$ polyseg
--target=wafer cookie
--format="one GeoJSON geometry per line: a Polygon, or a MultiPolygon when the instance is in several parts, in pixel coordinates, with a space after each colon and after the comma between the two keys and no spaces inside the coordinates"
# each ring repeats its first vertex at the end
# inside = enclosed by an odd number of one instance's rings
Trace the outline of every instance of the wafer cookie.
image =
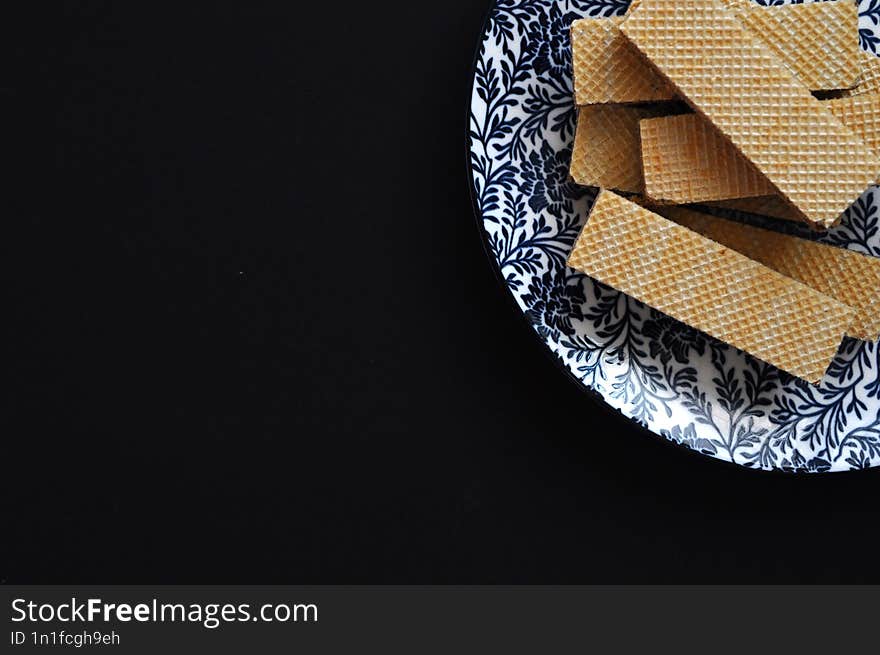
{"type": "Polygon", "coordinates": [[[608,191],[601,191],[568,260],[570,266],[708,334],[806,380],[817,382],[822,378],[854,314],[853,309],[800,283],[781,275],[742,255],[608,191]]]}
{"type": "Polygon", "coordinates": [[[589,18],[573,21],[571,28],[571,38],[573,62],[575,100],[578,105],[610,103],[636,103],[669,100],[673,99],[674,92],[670,84],[646,63],[639,53],[628,41],[618,29],[623,17],[589,18]]]}
{"type": "MultiPolygon", "coordinates": [[[[571,28],[575,98],[578,105],[609,103],[630,104],[674,99],[675,92],[670,84],[645,63],[644,59],[620,32],[619,27],[625,16],[605,18],[587,18],[574,21],[571,28]]],[[[753,36],[767,40],[769,45],[779,37],[776,32],[783,33],[785,46],[775,46],[791,70],[796,72],[800,69],[811,71],[814,57],[809,47],[821,47],[812,43],[816,38],[808,39],[806,47],[798,47],[798,35],[818,30],[820,44],[823,38],[833,45],[841,36],[840,28],[816,22],[815,16],[796,8],[804,5],[787,5],[768,7],[757,5],[750,0],[723,0],[732,6],[741,5],[737,8],[739,15],[746,9],[760,12],[772,10],[776,18],[770,23],[778,29],[765,35],[754,31],[753,36]],[[828,31],[833,33],[834,37],[822,36],[828,31]]],[[[808,78],[801,80],[816,91],[830,88],[824,78],[813,73],[812,79],[819,79],[819,85],[813,88],[808,78]]],[[[853,68],[857,79],[864,64],[864,55],[858,55],[853,68]]],[[[834,11],[825,11],[821,18],[830,18],[834,11]]],[[[835,68],[833,62],[825,62],[823,66],[835,68]]],[[[758,17],[753,20],[757,26],[763,21],[758,17]]],[[[844,48],[847,54],[847,62],[850,55],[848,48],[844,48]]],[[[856,28],[852,26],[854,36],[858,33],[856,28]]],[[[634,2],[630,11],[638,6],[634,2]]]]}
{"type": "Polygon", "coordinates": [[[861,51],[858,34],[858,9],[854,0],[834,0],[820,2],[763,7],[751,2],[747,5],[737,2],[735,10],[741,20],[791,71],[805,85],[815,91],[853,88],[858,84],[861,73],[861,51]]]}
{"type": "Polygon", "coordinates": [[[798,281],[855,309],[856,313],[853,321],[847,329],[848,336],[868,341],[876,341],[880,334],[880,259],[832,246],[786,234],[772,231],[679,207],[664,207],[656,210],[662,215],[784,275],[798,281]]]}
{"type": "Polygon", "coordinates": [[[639,136],[639,123],[641,119],[668,113],[674,105],[646,107],[606,104],[584,106],[579,109],[577,129],[571,163],[571,176],[577,184],[606,188],[632,193],[644,193],[639,136]]]}
{"type": "MultiPolygon", "coordinates": [[[[641,153],[646,195],[654,201],[682,204],[716,201],[774,195],[776,191],[766,178],[744,157],[707,121],[696,113],[672,117],[658,117],[641,121],[641,153]]],[[[867,94],[826,101],[822,103],[876,153],[880,154],[880,94],[867,94]]],[[[797,221],[798,214],[781,200],[775,203],[774,212],[797,221]]]]}
{"type": "Polygon", "coordinates": [[[798,209],[806,221],[821,227],[832,226],[841,214],[880,173],[880,160],[812,95],[769,50],[753,39],[733,14],[715,0],[705,0],[698,3],[682,3],[675,0],[643,0],[619,27],[627,36],[676,87],[689,104],[706,117],[765,175],[781,194],[798,209]]]}
{"type": "Polygon", "coordinates": [[[640,122],[641,154],[646,196],[655,201],[681,204],[770,195],[777,191],[766,177],[749,161],[710,123],[697,113],[676,116],[646,119],[640,122]]]}

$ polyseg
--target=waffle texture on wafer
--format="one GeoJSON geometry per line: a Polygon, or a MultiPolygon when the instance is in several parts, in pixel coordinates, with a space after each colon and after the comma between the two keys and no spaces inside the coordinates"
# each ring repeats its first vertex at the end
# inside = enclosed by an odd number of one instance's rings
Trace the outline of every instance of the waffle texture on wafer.
{"type": "Polygon", "coordinates": [[[645,193],[641,163],[639,132],[639,121],[644,118],[661,115],[669,111],[665,106],[643,107],[624,105],[605,104],[584,106],[579,109],[577,129],[571,163],[571,178],[580,185],[600,187],[632,193],[645,193]]]}
{"type": "Polygon", "coordinates": [[[855,309],[856,313],[853,321],[846,330],[849,336],[868,341],[876,341],[880,334],[880,259],[794,236],[768,230],[679,207],[664,207],[657,210],[662,215],[788,277],[796,280],[855,309]]]}
{"type": "MultiPolygon", "coordinates": [[[[753,36],[762,40],[783,58],[784,63],[797,75],[803,70],[806,74],[800,80],[815,91],[838,89],[842,93],[856,83],[866,60],[857,43],[854,50],[843,25],[821,22],[835,18],[837,13],[846,14],[848,9],[802,9],[803,5],[760,6],[750,0],[723,0],[748,25],[745,14],[772,10],[773,18],[757,16],[751,21],[753,36]],[[829,76],[818,72],[829,68],[833,71],[841,68],[836,59],[817,63],[809,48],[818,48],[834,52],[840,39],[846,43],[841,48],[847,58],[842,68],[852,71],[853,79],[843,86],[829,86],[829,76]],[[764,22],[776,29],[765,34],[760,31],[764,22]],[[854,64],[849,61],[853,53],[856,57],[854,64]],[[799,41],[804,34],[809,38],[799,41]],[[818,37],[810,35],[818,31],[818,37]]],[[[675,92],[671,85],[651,68],[633,46],[620,34],[619,27],[625,17],[587,18],[573,22],[571,33],[576,104],[581,105],[607,103],[639,103],[673,99],[675,92]]],[[[629,11],[639,6],[634,2],[629,11]]]]}
{"type": "Polygon", "coordinates": [[[858,38],[858,9],[854,0],[832,0],[813,3],[763,7],[749,1],[749,6],[737,6],[736,11],[740,19],[795,75],[801,82],[814,91],[852,88],[858,84],[861,73],[861,50],[858,38]]]}
{"type": "Polygon", "coordinates": [[[876,153],[880,153],[880,92],[877,92],[824,101],[823,104],[848,127],[863,140],[866,145],[876,153]]]}
{"type": "Polygon", "coordinates": [[[840,96],[845,97],[873,93],[880,93],[880,57],[874,54],[863,51],[860,56],[861,68],[861,74],[858,85],[854,88],[840,92],[840,96]]]}
{"type": "Polygon", "coordinates": [[[624,17],[607,18],[589,18],[573,21],[571,28],[571,37],[574,77],[575,100],[578,105],[610,103],[634,103],[670,100],[675,96],[670,84],[644,61],[641,55],[620,32],[619,27],[624,17]]]}
{"type": "Polygon", "coordinates": [[[710,123],[697,113],[683,115],[642,120],[640,124],[642,165],[644,171],[645,193],[651,200],[681,204],[770,195],[777,191],[766,177],[749,161],[710,123]]]}
{"type": "Polygon", "coordinates": [[[619,27],[626,35],[676,87],[689,104],[706,117],[768,178],[784,198],[795,206],[806,221],[820,227],[831,227],[843,212],[880,173],[880,162],[866,145],[825,108],[768,49],[752,38],[736,17],[716,0],[702,0],[698,4],[673,0],[643,0],[619,27]]]}
{"type": "Polygon", "coordinates": [[[599,196],[568,260],[570,266],[722,341],[726,342],[799,377],[815,383],[823,377],[854,314],[853,309],[701,235],[664,218],[609,191],[602,191],[599,196]]]}
{"type": "Polygon", "coordinates": [[[721,0],[722,4],[729,10],[735,13],[738,17],[742,17],[743,13],[750,11],[757,4],[752,0],[721,0]]]}
{"type": "Polygon", "coordinates": [[[873,93],[880,93],[880,58],[875,54],[864,52],[862,54],[862,73],[857,87],[854,93],[858,94],[873,93]]]}
{"type": "MultiPolygon", "coordinates": [[[[655,201],[682,204],[751,198],[776,194],[772,184],[726,139],[706,120],[697,113],[678,116],[653,118],[641,121],[641,153],[647,196],[655,201]]],[[[880,153],[880,94],[867,94],[821,102],[827,108],[858,136],[876,153],[880,153]]],[[[780,199],[776,211],[794,220],[799,220],[799,214],[780,199]]]]}

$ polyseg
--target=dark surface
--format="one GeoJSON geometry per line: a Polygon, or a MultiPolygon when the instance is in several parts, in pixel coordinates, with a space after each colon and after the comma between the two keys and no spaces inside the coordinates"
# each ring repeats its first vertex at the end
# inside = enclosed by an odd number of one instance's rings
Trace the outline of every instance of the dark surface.
{"type": "Polygon", "coordinates": [[[800,478],[754,474],[685,453],[608,416],[558,371],[495,281],[471,214],[462,149],[470,69],[485,2],[460,0],[437,4],[322,2],[309,18],[292,3],[227,3],[167,10],[143,3],[40,4],[40,16],[4,21],[11,63],[0,86],[12,139],[4,149],[14,168],[5,178],[5,276],[13,297],[6,310],[4,371],[13,388],[4,394],[1,580],[8,582],[570,583],[609,582],[876,582],[880,476],[876,473],[800,478]]]}

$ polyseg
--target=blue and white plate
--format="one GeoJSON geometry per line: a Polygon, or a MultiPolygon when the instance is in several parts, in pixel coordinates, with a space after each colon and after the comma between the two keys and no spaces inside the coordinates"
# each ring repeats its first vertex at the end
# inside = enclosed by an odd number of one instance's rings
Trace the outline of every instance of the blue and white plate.
{"type": "MultiPolygon", "coordinates": [[[[592,194],[568,182],[568,168],[575,125],[568,29],[574,18],[622,14],[630,0],[497,0],[489,14],[475,64],[468,136],[472,193],[487,247],[504,283],[541,339],[580,384],[596,393],[609,405],[662,438],[716,458],[752,468],[798,472],[842,471],[880,466],[880,356],[877,345],[846,339],[821,386],[812,386],[653,311],[638,302],[565,267],[565,260],[592,204],[592,194]]],[[[880,257],[880,190],[871,189],[850,209],[842,225],[823,237],[826,241],[880,257]]],[[[880,43],[880,0],[860,0],[860,37],[863,48],[876,54],[880,43]]],[[[785,4],[792,0],[763,0],[761,4],[785,4]]]]}

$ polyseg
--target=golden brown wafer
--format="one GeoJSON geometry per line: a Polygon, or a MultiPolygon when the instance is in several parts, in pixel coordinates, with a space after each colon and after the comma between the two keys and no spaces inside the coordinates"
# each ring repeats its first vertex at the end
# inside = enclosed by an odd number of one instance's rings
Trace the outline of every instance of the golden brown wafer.
{"type": "Polygon", "coordinates": [[[861,73],[861,51],[858,34],[858,8],[853,0],[835,0],[821,2],[764,7],[751,2],[747,5],[736,3],[738,17],[791,71],[802,83],[814,91],[852,88],[858,84],[861,73]]]}
{"type": "Polygon", "coordinates": [[[656,211],[662,215],[782,274],[798,281],[855,309],[855,318],[846,331],[849,336],[868,341],[876,341],[880,334],[880,259],[813,241],[752,226],[680,207],[663,207],[656,211]]]}
{"type": "Polygon", "coordinates": [[[851,91],[851,95],[859,95],[869,93],[880,93],[880,57],[873,53],[863,52],[861,57],[862,67],[862,73],[857,87],[851,91]]]}
{"type": "Polygon", "coordinates": [[[647,107],[607,104],[584,106],[579,109],[577,129],[571,164],[571,177],[579,184],[617,190],[632,193],[645,193],[642,173],[639,134],[639,121],[644,118],[661,115],[668,112],[674,105],[647,107]]]}
{"type": "Polygon", "coordinates": [[[871,93],[880,93],[880,57],[870,52],[861,51],[859,59],[861,67],[861,73],[859,79],[858,85],[852,88],[833,91],[823,94],[829,98],[838,98],[849,97],[871,93]]]}
{"type": "Polygon", "coordinates": [[[676,87],[689,104],[706,117],[766,176],[783,197],[799,210],[806,221],[821,227],[830,227],[848,207],[880,174],[880,160],[811,94],[770,51],[753,39],[733,14],[715,0],[703,0],[698,3],[682,3],[675,0],[643,0],[619,27],[627,36],[676,87]]]}
{"type": "Polygon", "coordinates": [[[753,0],[721,0],[727,9],[735,13],[739,18],[744,13],[751,10],[756,4],[753,0]]]}
{"type": "MultiPolygon", "coordinates": [[[[642,148],[641,152],[646,196],[658,202],[681,204],[709,202],[774,195],[775,190],[768,180],[703,118],[697,114],[654,118],[641,121],[640,125],[642,148]]],[[[880,94],[868,94],[821,102],[875,152],[880,154],[880,94]]],[[[798,221],[798,214],[780,199],[769,205],[764,200],[765,209],[773,209],[770,215],[798,221]]]]}
{"type": "Polygon", "coordinates": [[[618,29],[623,17],[589,18],[573,21],[571,29],[575,98],[577,105],[611,103],[635,103],[670,100],[674,97],[673,89],[659,74],[646,64],[640,54],[627,40],[618,29]]]}
{"type": "Polygon", "coordinates": [[[718,339],[732,345],[797,376],[813,382],[821,380],[856,312],[845,305],[719,244],[608,191],[602,190],[568,260],[570,266],[718,339]]]}
{"type": "Polygon", "coordinates": [[[697,113],[677,116],[646,119],[640,122],[642,164],[644,172],[645,194],[650,200],[682,204],[769,195],[776,193],[776,189],[758,169],[750,162],[710,123],[697,113]]]}
{"type": "Polygon", "coordinates": [[[822,104],[826,107],[857,135],[862,138],[865,144],[876,153],[880,153],[880,93],[873,93],[856,95],[839,99],[826,100],[822,104]]]}
{"type": "MultiPolygon", "coordinates": [[[[723,0],[737,9],[738,15],[743,16],[745,10],[770,13],[766,18],[758,16],[751,20],[755,26],[753,34],[778,51],[793,72],[805,71],[804,83],[817,91],[833,88],[844,88],[856,84],[865,60],[857,44],[857,26],[834,21],[838,14],[847,14],[847,10],[838,8],[800,9],[811,5],[784,5],[776,7],[764,7],[747,0],[723,0]],[[853,79],[839,87],[829,86],[829,73],[819,74],[826,69],[852,70],[853,79]],[[819,63],[812,49],[834,51],[834,59],[819,63]],[[765,35],[759,32],[764,22],[774,29],[765,35]],[[851,40],[856,46],[853,51],[851,40]]],[[[620,103],[627,104],[671,100],[675,94],[673,87],[645,63],[644,59],[619,31],[619,25],[625,19],[621,17],[587,18],[573,22],[571,31],[576,105],[620,103]]],[[[630,8],[630,13],[638,6],[634,1],[630,8]]]]}

